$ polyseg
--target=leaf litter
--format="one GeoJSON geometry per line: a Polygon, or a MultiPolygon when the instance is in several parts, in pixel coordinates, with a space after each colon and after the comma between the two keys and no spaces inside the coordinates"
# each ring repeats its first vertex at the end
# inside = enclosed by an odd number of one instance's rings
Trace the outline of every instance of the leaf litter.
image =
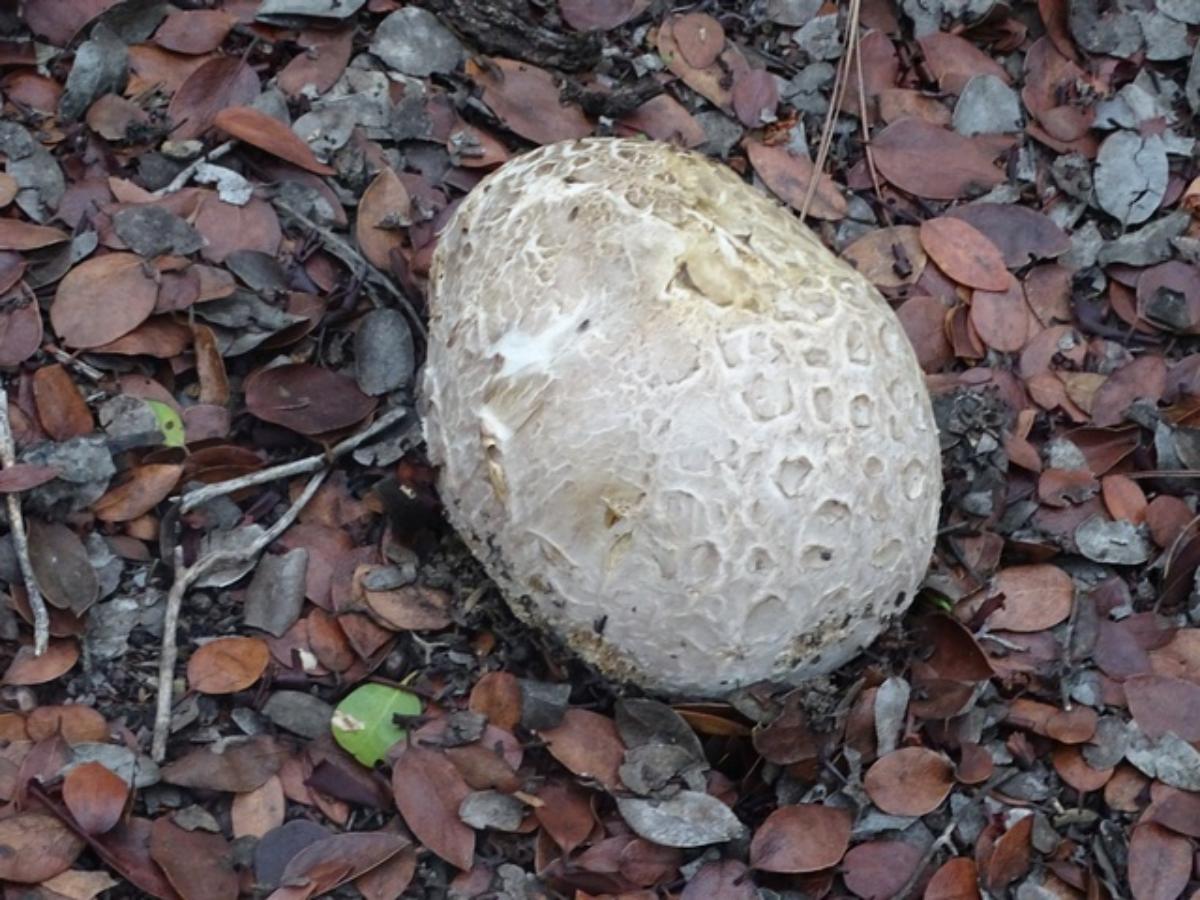
{"type": "Polygon", "coordinates": [[[549,4],[499,0],[411,5],[290,0],[163,5],[61,0],[24,6],[6,34],[0,185],[0,352],[18,461],[0,471],[0,489],[23,500],[33,566],[51,610],[50,652],[31,652],[32,609],[8,539],[0,545],[6,593],[1,759],[3,879],[67,896],[92,895],[108,874],[151,897],[235,896],[249,885],[292,898],[354,885],[367,898],[443,889],[463,896],[748,898],[753,896],[1172,897],[1192,895],[1200,715],[1200,537],[1194,493],[1200,389],[1195,113],[1200,107],[1199,19],[1179,0],[1146,7],[1044,0],[1020,10],[986,4],[865,3],[829,163],[813,171],[847,15],[809,0],[667,9],[638,0],[549,4]],[[938,548],[913,613],[856,663],[800,690],[761,685],[719,703],[664,702],[606,683],[515,621],[444,523],[420,447],[392,433],[333,464],[338,473],[261,558],[211,571],[185,601],[167,765],[149,762],[154,671],[170,568],[260,537],[303,488],[306,469],[186,506],[191,491],[319,455],[381,416],[410,409],[421,348],[421,296],[439,226],[481,175],[534,144],[597,133],[644,134],[710,152],[796,210],[816,178],[812,223],[895,307],[929,380],[942,437],[947,488],[938,548]]]}

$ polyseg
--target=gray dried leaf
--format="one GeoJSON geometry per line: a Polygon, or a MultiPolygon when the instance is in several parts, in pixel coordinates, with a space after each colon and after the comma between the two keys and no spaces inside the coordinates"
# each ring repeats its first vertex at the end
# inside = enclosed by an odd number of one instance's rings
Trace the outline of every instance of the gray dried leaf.
{"type": "Polygon", "coordinates": [[[665,801],[636,798],[617,798],[617,807],[623,819],[637,835],[662,846],[682,848],[699,847],[741,838],[746,832],[746,828],[725,804],[708,794],[695,791],[682,791],[665,801]]]}
{"type": "Polygon", "coordinates": [[[140,256],[148,258],[168,253],[186,255],[196,252],[204,246],[205,240],[194,228],[180,217],[161,207],[150,205],[141,205],[122,209],[113,216],[113,225],[117,235],[127,247],[140,256]]]}
{"type": "Polygon", "coordinates": [[[1148,220],[1161,204],[1167,187],[1169,173],[1167,155],[1161,138],[1157,135],[1140,135],[1131,131],[1122,130],[1113,133],[1100,145],[1094,177],[1094,187],[1099,206],[1123,224],[1137,224],[1148,220]]]}
{"type": "Polygon", "coordinates": [[[1134,232],[1127,232],[1120,237],[1105,243],[1098,253],[1096,260],[1103,265],[1119,263],[1142,267],[1165,261],[1171,258],[1173,251],[1172,241],[1184,233],[1191,221],[1191,215],[1185,211],[1176,211],[1156,219],[1134,232]]]}
{"type": "Polygon", "coordinates": [[[554,683],[520,679],[521,707],[521,726],[531,731],[540,731],[554,728],[562,722],[569,700],[571,686],[566,683],[554,683]]]}
{"type": "Polygon", "coordinates": [[[263,715],[278,726],[295,734],[315,740],[328,733],[334,710],[332,706],[319,698],[301,691],[280,690],[273,693],[264,705],[262,711],[263,715]]]}
{"type": "Polygon", "coordinates": [[[1081,747],[1081,753],[1087,763],[1095,769],[1104,769],[1114,767],[1125,757],[1130,741],[1130,733],[1128,724],[1118,716],[1109,715],[1100,717],[1092,740],[1081,747]]]}
{"type": "Polygon", "coordinates": [[[1142,732],[1134,722],[1129,724],[1130,741],[1125,757],[1130,763],[1150,778],[1156,778],[1166,784],[1187,791],[1200,791],[1200,751],[1171,732],[1157,739],[1151,739],[1142,732]]]}
{"type": "Polygon", "coordinates": [[[1093,516],[1077,527],[1074,536],[1076,545],[1083,556],[1095,562],[1113,565],[1137,565],[1148,560],[1152,551],[1152,544],[1143,526],[1135,525],[1127,520],[1112,521],[1099,516],[1093,516]]]}
{"type": "Polygon", "coordinates": [[[397,309],[375,309],[364,316],[355,337],[355,371],[357,381],[363,392],[371,396],[379,396],[408,386],[412,380],[415,363],[415,347],[407,317],[397,309]]]}
{"type": "Polygon", "coordinates": [[[449,73],[455,70],[464,57],[463,47],[458,40],[432,13],[415,6],[407,6],[389,15],[377,25],[369,50],[393,70],[416,77],[426,77],[435,73],[449,73]]]}
{"type": "Polygon", "coordinates": [[[82,615],[99,598],[99,586],[83,543],[75,533],[64,524],[32,518],[28,521],[30,561],[46,601],[54,607],[70,611],[77,616],[82,615]]]}
{"type": "Polygon", "coordinates": [[[285,292],[287,288],[287,276],[283,267],[273,255],[261,251],[244,249],[231,252],[224,261],[224,265],[241,281],[249,288],[258,294],[277,294],[285,292]]]}
{"type": "Polygon", "coordinates": [[[97,604],[90,609],[87,619],[86,644],[90,657],[99,660],[113,660],[124,656],[128,649],[128,641],[133,629],[140,623],[142,610],[138,601],[131,597],[117,597],[109,601],[97,604]]]}
{"type": "Polygon", "coordinates": [[[1085,49],[1093,53],[1128,58],[1142,48],[1144,40],[1138,20],[1130,13],[1119,7],[1102,15],[1100,0],[1074,0],[1069,5],[1068,24],[1073,37],[1085,49]]]}
{"type": "Polygon", "coordinates": [[[164,0],[125,0],[109,7],[94,20],[97,25],[102,24],[113,32],[125,45],[129,46],[147,41],[172,9],[164,0]]]}
{"type": "Polygon", "coordinates": [[[230,296],[195,305],[193,309],[197,317],[212,325],[230,329],[227,333],[217,332],[219,347],[225,355],[236,355],[246,352],[279,331],[304,320],[267,303],[252,292],[240,289],[230,296]]]}
{"type": "Polygon", "coordinates": [[[1192,57],[1187,78],[1184,89],[1189,105],[1194,113],[1200,114],[1200,43],[1198,43],[1192,57]]]}
{"type": "Polygon", "coordinates": [[[878,687],[874,707],[874,716],[878,756],[882,756],[896,749],[906,716],[911,690],[907,680],[894,676],[889,678],[878,687]]]}
{"type": "Polygon", "coordinates": [[[56,160],[39,142],[35,141],[25,128],[14,122],[0,120],[0,153],[7,158],[6,173],[16,181],[20,188],[16,198],[17,206],[37,223],[45,223],[52,216],[65,192],[65,178],[56,160]]]}
{"type": "Polygon", "coordinates": [[[134,787],[140,789],[157,784],[160,779],[159,768],[149,756],[138,754],[119,744],[112,744],[84,742],[71,746],[71,760],[62,771],[64,775],[76,766],[91,762],[100,763],[134,787]]]}
{"type": "Polygon", "coordinates": [[[667,744],[681,747],[694,762],[706,763],[702,745],[696,733],[676,711],[666,704],[646,698],[624,698],[615,703],[615,723],[624,744],[630,749],[650,744],[667,744]]]}
{"type": "Polygon", "coordinates": [[[116,591],[119,586],[125,565],[122,559],[114,553],[105,538],[94,532],[90,532],[84,540],[89,562],[96,577],[99,587],[99,598],[103,599],[116,591]]]}
{"type": "Polygon", "coordinates": [[[461,802],[458,813],[461,820],[468,825],[477,829],[489,828],[506,832],[515,832],[520,829],[525,813],[525,806],[513,796],[492,790],[470,792],[461,802]]]}
{"type": "Polygon", "coordinates": [[[803,25],[816,15],[822,5],[822,0],[767,0],[766,15],[768,20],[777,24],[789,27],[798,27],[803,25]]]}
{"type": "Polygon", "coordinates": [[[116,471],[104,436],[84,436],[57,443],[46,442],[29,447],[20,457],[20,461],[35,465],[52,466],[60,471],[56,478],[25,493],[25,501],[29,510],[54,519],[64,513],[78,511],[88,507],[102,496],[116,471]]]}
{"type": "Polygon", "coordinates": [[[328,158],[345,146],[360,119],[359,111],[369,104],[348,99],[336,102],[323,103],[298,118],[294,126],[295,133],[309,145],[315,154],[322,158],[328,158]]]}
{"type": "Polygon", "coordinates": [[[702,790],[704,786],[702,771],[708,765],[696,761],[685,748],[676,745],[652,743],[638,746],[627,750],[624,763],[619,767],[619,773],[623,784],[635,793],[646,796],[658,795],[669,787],[674,780],[684,775],[689,786],[694,790],[702,790]]]}
{"type": "Polygon", "coordinates": [[[280,555],[264,555],[260,560],[246,592],[243,608],[243,622],[248,626],[260,629],[277,637],[282,636],[299,618],[304,603],[308,553],[305,548],[296,548],[280,555]]]}
{"type": "MultiPolygon", "coordinates": [[[[1161,9],[1156,11],[1138,10],[1134,11],[1144,37],[1146,50],[1146,59],[1152,61],[1171,61],[1187,58],[1191,52],[1186,28],[1181,28],[1177,19],[1164,15],[1161,9]]],[[[1199,8],[1193,3],[1194,8],[1199,8]]]]}
{"type": "MultiPolygon", "coordinates": [[[[266,531],[257,522],[226,530],[211,531],[202,539],[199,552],[201,556],[218,553],[241,553],[266,531]]],[[[226,587],[241,579],[255,567],[256,560],[252,558],[243,561],[216,567],[195,581],[196,587],[226,587]]]]}
{"type": "Polygon", "coordinates": [[[995,75],[983,74],[972,77],[963,89],[954,108],[952,123],[955,131],[966,136],[1019,132],[1023,128],[1024,120],[1020,99],[1016,92],[995,75]]]}
{"type": "Polygon", "coordinates": [[[104,401],[99,407],[98,414],[100,425],[110,440],[124,442],[126,446],[137,436],[155,436],[156,441],[161,441],[161,429],[154,411],[144,399],[125,394],[121,394],[104,401]]]}
{"type": "Polygon", "coordinates": [[[364,4],[367,0],[263,0],[256,15],[257,20],[269,23],[278,22],[285,25],[295,24],[292,20],[299,17],[309,17],[341,21],[352,17],[364,4]]]}
{"type": "Polygon", "coordinates": [[[843,51],[842,31],[836,14],[827,14],[810,19],[805,25],[793,34],[792,40],[813,60],[831,60],[840,58],[843,51]]]}
{"type": "Polygon", "coordinates": [[[1158,11],[1180,22],[1193,25],[1200,25],[1200,6],[1192,0],[1157,0],[1156,5],[1158,11]]]}
{"type": "Polygon", "coordinates": [[[94,101],[104,94],[122,92],[128,75],[128,51],[126,46],[110,28],[102,23],[97,23],[92,29],[90,38],[78,47],[59,104],[59,119],[66,121],[73,121],[83,114],[94,101]]]}

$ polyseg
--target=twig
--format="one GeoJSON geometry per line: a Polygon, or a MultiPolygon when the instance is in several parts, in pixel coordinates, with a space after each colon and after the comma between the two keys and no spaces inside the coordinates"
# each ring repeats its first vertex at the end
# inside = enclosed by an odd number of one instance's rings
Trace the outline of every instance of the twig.
{"type": "MultiPolygon", "coordinates": [[[[28,540],[23,517],[19,492],[11,492],[6,495],[6,507],[12,541],[34,621],[34,650],[36,657],[44,654],[48,648],[49,636],[49,615],[30,560],[28,540]]],[[[6,389],[0,384],[0,463],[6,469],[16,464],[15,447],[8,414],[8,402],[6,389]]]]}
{"type": "Polygon", "coordinates": [[[169,735],[175,667],[178,653],[177,636],[178,620],[183,600],[190,587],[200,578],[217,567],[238,565],[253,559],[283,533],[296,519],[318,490],[330,470],[324,469],[312,477],[301,494],[286,512],[258,538],[245,547],[236,550],[211,553],[200,558],[189,567],[183,568],[182,547],[175,548],[175,576],[167,597],[158,678],[157,701],[152,744],[152,757],[158,763],[164,759],[169,735]]]}
{"type": "Polygon", "coordinates": [[[169,184],[152,193],[156,197],[162,197],[176,192],[185,187],[191,178],[202,165],[216,160],[229,153],[238,143],[236,139],[231,139],[195,159],[177,174],[169,184]]]}
{"type": "Polygon", "coordinates": [[[388,411],[369,426],[336,445],[326,454],[320,454],[278,465],[240,477],[204,486],[184,495],[180,504],[180,512],[185,513],[210,500],[253,486],[314,471],[352,451],[371,438],[403,419],[409,412],[407,408],[400,407],[388,411]]]}

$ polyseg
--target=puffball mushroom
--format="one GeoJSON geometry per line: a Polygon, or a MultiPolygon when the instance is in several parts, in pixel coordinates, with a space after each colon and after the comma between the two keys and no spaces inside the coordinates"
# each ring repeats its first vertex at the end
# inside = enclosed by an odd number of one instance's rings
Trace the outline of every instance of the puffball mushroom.
{"type": "Polygon", "coordinates": [[[547,145],[502,166],[473,189],[448,221],[433,258],[429,285],[430,335],[420,394],[426,438],[449,518],[520,618],[558,633],[571,648],[608,675],[672,695],[717,696],[761,679],[796,681],[830,671],[860,651],[910,602],[928,564],[937,524],[941,479],[937,434],[923,375],[898,319],[872,285],[829,251],[793,214],[703,156],[646,140],[596,138],[547,145]]]}

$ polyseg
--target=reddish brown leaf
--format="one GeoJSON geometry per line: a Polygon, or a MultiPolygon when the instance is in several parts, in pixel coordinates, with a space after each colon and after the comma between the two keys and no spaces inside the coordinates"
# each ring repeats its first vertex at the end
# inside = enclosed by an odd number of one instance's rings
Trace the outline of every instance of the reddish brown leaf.
{"type": "Polygon", "coordinates": [[[1152,804],[1146,811],[1143,821],[1152,821],[1180,834],[1195,838],[1200,836],[1200,795],[1163,785],[1156,785],[1152,804]]]}
{"type": "Polygon", "coordinates": [[[943,217],[924,221],[920,227],[920,236],[922,244],[931,258],[946,275],[962,284],[984,291],[1004,292],[1008,290],[1012,279],[1005,266],[1003,257],[998,248],[982,233],[967,223],[955,218],[943,217]]]}
{"type": "Polygon", "coordinates": [[[1015,277],[1009,275],[1009,286],[1006,290],[997,292],[977,290],[973,292],[969,315],[969,321],[982,341],[993,349],[1002,352],[1017,352],[1026,343],[1032,328],[1036,323],[1027,304],[1020,284],[1015,277]]]}
{"type": "Polygon", "coordinates": [[[938,371],[954,359],[954,352],[946,333],[946,325],[951,312],[942,300],[932,296],[920,294],[904,302],[896,312],[906,334],[913,346],[922,369],[928,372],[938,371]]]}
{"type": "Polygon", "coordinates": [[[150,464],[133,468],[124,482],[110,490],[93,505],[93,510],[98,520],[110,522],[126,522],[148,513],[169,495],[179,481],[184,466],[177,464],[150,464]]]}
{"type": "Polygon", "coordinates": [[[1123,684],[1130,712],[1142,731],[1152,738],[1160,737],[1170,732],[1186,741],[1200,741],[1200,684],[1173,677],[1146,674],[1130,677],[1123,684]]]}
{"type": "Polygon", "coordinates": [[[260,92],[259,80],[253,69],[239,56],[219,56],[204,62],[188,75],[173,96],[168,108],[168,116],[176,126],[171,135],[173,139],[181,141],[199,137],[211,127],[217,114],[228,107],[244,105],[254,100],[260,92]]]}
{"type": "Polygon", "coordinates": [[[43,326],[41,313],[37,302],[30,296],[27,302],[18,302],[17,296],[11,295],[6,299],[5,307],[0,310],[0,366],[10,367],[19,365],[33,355],[40,347],[43,336],[43,326]],[[7,302],[16,304],[8,307],[7,302]]]}
{"type": "Polygon", "coordinates": [[[730,111],[732,81],[749,68],[745,57],[734,43],[726,43],[717,60],[705,67],[695,67],[689,63],[682,52],[674,32],[674,27],[678,17],[673,16],[667,18],[658,29],[656,44],[659,53],[669,69],[689,87],[723,110],[730,111]]]}
{"type": "MultiPolygon", "coordinates": [[[[756,172],[771,191],[798,212],[803,206],[812,177],[813,165],[809,159],[792,154],[783,146],[770,146],[754,140],[745,140],[744,145],[748,157],[756,172]]],[[[817,218],[835,220],[843,218],[848,208],[847,203],[830,177],[822,172],[808,213],[817,218]]]]}
{"type": "Polygon", "coordinates": [[[98,762],[88,762],[79,765],[70,770],[65,777],[62,790],[64,802],[81,829],[89,835],[101,834],[110,830],[119,822],[125,809],[130,790],[126,781],[98,762]]]}
{"type": "Polygon", "coordinates": [[[1187,886],[1191,874],[1193,854],[1191,842],[1186,838],[1151,822],[1136,825],[1133,829],[1129,847],[1128,869],[1129,889],[1134,900],[1176,900],[1187,886]]]}
{"type": "Polygon", "coordinates": [[[1052,755],[1052,762],[1060,777],[1073,788],[1082,793],[1099,790],[1105,786],[1113,775],[1113,768],[1096,769],[1088,764],[1078,746],[1062,745],[1055,748],[1052,755]]]}
{"type": "Polygon", "coordinates": [[[1167,495],[1161,495],[1150,501],[1146,511],[1146,522],[1152,537],[1157,545],[1163,548],[1170,548],[1194,517],[1190,507],[1180,498],[1167,495]]]}
{"type": "Polygon", "coordinates": [[[927,884],[922,900],[979,900],[978,876],[975,862],[968,858],[959,857],[948,861],[940,867],[927,884]]]}
{"type": "Polygon", "coordinates": [[[600,714],[581,709],[568,709],[559,725],[539,732],[551,755],[570,771],[581,777],[594,779],[609,790],[619,790],[622,785],[617,771],[624,760],[625,749],[613,720],[600,714]]]}
{"type": "Polygon", "coordinates": [[[732,89],[731,98],[734,110],[739,119],[746,127],[753,128],[759,127],[765,121],[773,121],[779,100],[778,88],[774,76],[762,69],[749,69],[738,76],[732,89]]]}
{"type": "Polygon", "coordinates": [[[281,878],[281,883],[287,885],[303,884],[311,896],[323,895],[379,866],[411,845],[411,841],[402,835],[383,831],[336,834],[310,844],[299,851],[288,863],[281,878]]]}
{"type": "Polygon", "coordinates": [[[311,364],[286,364],[254,372],[245,382],[246,406],[258,418],[306,435],[317,435],[352,426],[367,417],[375,408],[376,400],[363,393],[352,378],[311,364]]]}
{"type": "Polygon", "coordinates": [[[0,218],[0,250],[25,251],[34,250],[67,240],[69,236],[59,229],[6,218],[0,218]]]}
{"type": "Polygon", "coordinates": [[[269,649],[266,643],[259,638],[239,637],[227,637],[214,640],[203,645],[189,659],[187,667],[188,682],[191,689],[206,694],[227,694],[244,690],[254,684],[262,675],[269,661],[269,649]]]}
{"type": "Polygon", "coordinates": [[[1005,181],[1004,172],[992,164],[993,154],[984,150],[975,142],[948,130],[914,118],[904,118],[895,122],[873,137],[871,145],[878,170],[890,183],[903,190],[924,198],[950,200],[985,191],[1005,181]]]}
{"type": "Polygon", "coordinates": [[[109,727],[103,716],[92,708],[77,704],[44,706],[31,710],[25,721],[29,739],[35,741],[47,739],[59,734],[68,745],[89,742],[105,743],[109,737],[109,727]]]}
{"type": "Polygon", "coordinates": [[[935,651],[928,661],[931,669],[942,678],[965,682],[986,680],[994,674],[992,666],[972,634],[962,625],[950,617],[937,615],[925,618],[922,623],[923,635],[935,651]]]}
{"type": "Polygon", "coordinates": [[[354,884],[365,900],[392,900],[406,891],[416,872],[418,861],[417,849],[410,845],[383,863],[355,879],[354,884]]]}
{"type": "Polygon", "coordinates": [[[34,373],[32,381],[33,395],[42,427],[53,440],[62,441],[92,433],[95,427],[92,415],[84,399],[67,370],[57,363],[41,367],[34,373]]]}
{"type": "Polygon", "coordinates": [[[469,60],[466,65],[466,74],[482,88],[484,101],[502,123],[513,132],[538,145],[584,137],[592,133],[592,125],[578,107],[562,103],[555,77],[550,73],[533,65],[508,59],[494,58],[482,67],[469,60]]]}
{"type": "Polygon", "coordinates": [[[1057,257],[1070,250],[1070,240],[1064,231],[1046,215],[1028,207],[1015,204],[989,203],[976,203],[956,207],[946,212],[945,216],[966,221],[983,234],[1002,252],[1006,266],[1013,269],[1029,265],[1033,261],[1057,257]]]}
{"type": "Polygon", "coordinates": [[[485,715],[489,723],[499,728],[512,732],[520,722],[522,703],[520,685],[516,676],[507,672],[489,672],[482,676],[473,687],[469,699],[469,708],[473,711],[485,715]]]}
{"type": "Polygon", "coordinates": [[[296,38],[305,51],[296,54],[277,76],[276,81],[280,89],[292,97],[302,94],[306,89],[313,89],[318,96],[328,91],[343,74],[352,54],[354,30],[353,26],[330,30],[322,28],[305,30],[296,38]]]}
{"type": "Polygon", "coordinates": [[[239,250],[255,250],[274,256],[283,238],[278,217],[270,204],[258,198],[254,198],[244,206],[236,206],[223,202],[213,195],[203,198],[192,224],[207,242],[201,252],[206,260],[216,263],[223,262],[230,254],[239,250]]]}
{"type": "Polygon", "coordinates": [[[870,230],[844,249],[842,255],[871,282],[880,287],[895,287],[915,283],[923,271],[928,258],[920,240],[920,229],[908,224],[870,230]]]}
{"type": "Polygon", "coordinates": [[[239,893],[239,878],[233,866],[232,850],[224,838],[219,834],[199,830],[188,831],[176,825],[164,815],[153,822],[150,839],[150,856],[161,868],[174,888],[184,900],[236,900],[239,893]]]}
{"type": "Polygon", "coordinates": [[[283,824],[286,811],[286,802],[281,781],[278,776],[273,776],[258,788],[252,791],[235,795],[231,804],[230,815],[233,838],[240,838],[248,835],[259,838],[283,824]]]}
{"type": "Polygon", "coordinates": [[[996,574],[991,591],[992,596],[1002,596],[1002,604],[988,618],[988,624],[991,629],[1027,632],[1039,631],[1052,627],[1065,620],[1070,614],[1074,599],[1074,585],[1070,576],[1057,566],[1045,564],[1006,567],[996,574]]]}
{"type": "Polygon", "coordinates": [[[863,784],[872,801],[884,811],[893,815],[922,816],[938,808],[948,795],[954,783],[953,763],[937,751],[921,747],[906,747],[894,751],[876,761],[866,773],[863,784]]]}
{"type": "Polygon", "coordinates": [[[363,589],[364,600],[376,618],[384,625],[395,630],[415,631],[438,630],[448,627],[452,622],[449,612],[450,597],[443,591],[416,585],[409,585],[395,590],[385,591],[374,591],[363,589]]]}
{"type": "Polygon", "coordinates": [[[79,649],[75,640],[51,640],[46,652],[40,656],[34,656],[33,645],[21,645],[0,682],[11,685],[33,685],[42,684],[55,680],[71,669],[79,659],[79,649]]]}
{"type": "Polygon", "coordinates": [[[603,31],[618,27],[642,12],[649,6],[649,0],[560,0],[559,10],[565,22],[572,28],[578,31],[603,31]]]}
{"type": "Polygon", "coordinates": [[[747,867],[738,860],[727,859],[709,862],[699,869],[684,888],[679,900],[754,900],[759,896],[748,873],[747,867]]]}
{"type": "Polygon", "coordinates": [[[901,841],[878,840],[856,845],[846,854],[842,867],[846,886],[857,896],[866,900],[891,900],[898,895],[911,876],[922,856],[921,850],[918,846],[901,841]]]}
{"type": "Polygon", "coordinates": [[[150,845],[152,822],[146,819],[134,817],[106,833],[93,837],[93,846],[99,855],[114,871],[148,896],[162,900],[179,900],[179,896],[164,876],[161,869],[150,857],[150,845]]]}
{"type": "Polygon", "coordinates": [[[302,169],[321,175],[333,174],[334,170],[317,159],[308,145],[285,124],[277,119],[249,106],[235,106],[224,108],[217,112],[213,120],[214,125],[232,136],[263,151],[293,164],[302,169]]]}
{"type": "Polygon", "coordinates": [[[945,32],[933,32],[918,39],[928,66],[942,90],[955,95],[959,94],[971,78],[978,75],[991,75],[1007,83],[1012,82],[1006,70],[988,54],[960,36],[945,32]]]}
{"type": "Polygon", "coordinates": [[[279,771],[288,753],[270,737],[258,736],[226,746],[220,753],[210,747],[199,749],[164,767],[161,772],[163,781],[185,787],[237,793],[244,793],[258,788],[279,771]]]}
{"type": "Polygon", "coordinates": [[[192,340],[192,333],[187,325],[168,316],[157,315],[152,316],[128,333],[113,341],[94,348],[95,352],[131,356],[144,355],[162,359],[170,359],[182,353],[190,347],[192,340]]]}
{"type": "Polygon", "coordinates": [[[1095,733],[1098,717],[1094,710],[1080,705],[1073,706],[1069,711],[1026,698],[1017,698],[1009,704],[1006,720],[1018,727],[1026,728],[1038,734],[1069,744],[1079,744],[1090,740],[1095,733]]]}
{"type": "Polygon", "coordinates": [[[391,251],[400,252],[404,245],[404,232],[398,225],[410,216],[410,197],[403,184],[391,168],[383,168],[367,187],[359,201],[355,226],[355,234],[360,250],[372,264],[386,271],[391,268],[391,251]]]}
{"type": "Polygon", "coordinates": [[[853,817],[847,810],[816,804],[799,804],[779,808],[772,812],[754,834],[750,848],[750,863],[753,868],[765,871],[793,874],[818,871],[836,865],[846,853],[849,845],[853,817]]]}
{"type": "Polygon", "coordinates": [[[193,10],[177,10],[168,15],[154,35],[153,42],[167,50],[185,54],[206,54],[218,49],[237,21],[236,17],[222,10],[197,9],[193,10]]]}
{"type": "Polygon", "coordinates": [[[50,319],[57,335],[68,346],[85,349],[104,345],[130,332],[149,317],[153,311],[157,296],[157,283],[147,272],[143,260],[135,254],[120,252],[90,258],[71,269],[59,283],[50,312],[50,319]]]}
{"type": "Polygon", "coordinates": [[[696,68],[704,68],[715,63],[725,46],[725,32],[719,22],[710,16],[702,13],[692,13],[671,17],[671,28],[680,53],[688,64],[696,68]]]}
{"type": "Polygon", "coordinates": [[[1143,356],[1131,361],[1115,371],[1096,392],[1093,403],[1092,424],[1099,426],[1119,425],[1124,421],[1125,413],[1136,400],[1143,399],[1155,402],[1163,395],[1166,382],[1166,364],[1161,356],[1143,356]]]}
{"type": "Polygon", "coordinates": [[[392,784],[396,804],[407,825],[422,844],[445,861],[462,870],[469,870],[473,864],[475,849],[475,832],[458,817],[459,806],[469,792],[469,788],[453,764],[441,753],[420,746],[410,746],[402,750],[393,767],[392,784]]]}
{"type": "Polygon", "coordinates": [[[25,884],[37,884],[55,876],[68,869],[85,846],[84,841],[54,816],[39,812],[20,812],[0,820],[0,879],[25,884]]]}
{"type": "Polygon", "coordinates": [[[1031,863],[1031,837],[1033,826],[1033,815],[1027,815],[1011,827],[996,840],[986,864],[985,882],[994,892],[1000,892],[1006,886],[1027,874],[1031,863]]]}
{"type": "Polygon", "coordinates": [[[543,784],[536,793],[543,805],[535,807],[533,812],[541,826],[565,854],[569,854],[586,840],[592,832],[596,824],[588,793],[573,783],[552,779],[543,784]]]}
{"type": "Polygon", "coordinates": [[[1111,474],[1103,477],[1100,482],[1102,494],[1105,505],[1113,519],[1118,520],[1123,519],[1138,525],[1146,520],[1148,501],[1138,482],[1124,475],[1118,474],[1111,474]]]}

